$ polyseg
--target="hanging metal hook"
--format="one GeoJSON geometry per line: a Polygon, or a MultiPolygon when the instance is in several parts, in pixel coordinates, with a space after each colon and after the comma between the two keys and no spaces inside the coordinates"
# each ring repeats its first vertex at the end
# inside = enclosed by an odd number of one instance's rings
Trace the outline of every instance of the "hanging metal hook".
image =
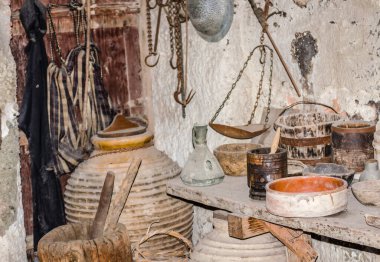
{"type": "Polygon", "coordinates": [[[180,104],[184,107],[186,107],[191,101],[196,93],[195,91],[191,90],[190,91],[185,100],[180,100],[179,96],[182,95],[181,89],[177,89],[174,93],[173,95],[175,100],[178,104],[180,104]]]}
{"type": "Polygon", "coordinates": [[[174,62],[174,52],[171,56],[169,63],[170,61],[170,65],[173,70],[177,69],[177,62],[174,62]]]}
{"type": "Polygon", "coordinates": [[[152,53],[146,56],[144,62],[145,60],[145,64],[149,67],[153,67],[157,65],[159,61],[160,57],[161,56],[156,53],[152,53]],[[155,62],[151,63],[149,62],[151,61],[149,61],[151,57],[157,57],[155,62]]]}

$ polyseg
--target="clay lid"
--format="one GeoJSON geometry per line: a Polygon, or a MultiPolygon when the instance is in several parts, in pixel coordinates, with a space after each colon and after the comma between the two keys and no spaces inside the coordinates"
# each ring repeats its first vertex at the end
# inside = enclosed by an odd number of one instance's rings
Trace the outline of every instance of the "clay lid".
{"type": "Polygon", "coordinates": [[[103,138],[118,137],[130,136],[144,133],[146,130],[147,125],[141,119],[132,117],[126,117],[121,114],[117,114],[114,118],[111,124],[103,130],[98,132],[98,136],[103,138]]]}
{"type": "Polygon", "coordinates": [[[133,117],[126,117],[118,113],[114,118],[112,122],[108,127],[101,131],[99,131],[97,135],[93,136],[91,140],[95,148],[101,150],[111,150],[132,149],[136,149],[148,146],[152,144],[153,138],[153,134],[147,130],[147,123],[141,119],[133,117]]]}

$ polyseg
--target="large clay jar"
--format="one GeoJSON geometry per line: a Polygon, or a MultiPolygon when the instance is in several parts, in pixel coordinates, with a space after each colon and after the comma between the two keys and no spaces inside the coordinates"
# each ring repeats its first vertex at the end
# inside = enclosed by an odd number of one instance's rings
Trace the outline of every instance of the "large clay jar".
{"type": "Polygon", "coordinates": [[[278,240],[269,233],[243,240],[230,237],[228,231],[228,222],[224,219],[214,217],[213,222],[214,230],[201,240],[194,249],[190,256],[191,256],[191,261],[196,262],[212,262],[216,261],[221,262],[239,262],[243,261],[256,262],[287,262],[287,252],[285,246],[278,240]]]}
{"type": "MultiPolygon", "coordinates": [[[[165,154],[153,147],[153,135],[148,132],[136,135],[115,137],[105,137],[93,136],[92,141],[96,149],[88,160],[79,165],[68,181],[64,197],[67,218],[68,222],[81,222],[93,219],[97,208],[103,182],[108,171],[113,171],[115,175],[114,195],[118,190],[122,180],[126,173],[130,164],[130,158],[142,158],[142,163],[119,221],[126,226],[131,242],[133,247],[146,233],[151,224],[151,231],[172,229],[191,239],[193,214],[192,205],[166,195],[166,181],[179,175],[181,171],[180,167],[165,154]]],[[[160,234],[140,247],[151,252],[165,251],[173,251],[182,249],[183,245],[175,239],[160,234]]]]}

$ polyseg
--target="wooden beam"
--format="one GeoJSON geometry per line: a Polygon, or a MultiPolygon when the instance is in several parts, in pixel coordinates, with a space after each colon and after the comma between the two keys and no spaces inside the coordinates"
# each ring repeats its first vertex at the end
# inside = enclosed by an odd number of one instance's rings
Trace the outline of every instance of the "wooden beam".
{"type": "Polygon", "coordinates": [[[269,231],[263,221],[260,220],[252,217],[235,215],[236,214],[229,214],[227,217],[228,222],[228,226],[229,236],[232,237],[240,239],[246,239],[266,233],[270,232],[269,231]]]}
{"type": "Polygon", "coordinates": [[[317,252],[311,247],[311,240],[309,236],[305,234],[300,230],[295,230],[274,224],[252,217],[244,216],[236,214],[228,214],[227,218],[228,224],[228,229],[230,237],[241,239],[245,239],[263,234],[269,232],[285,245],[287,249],[288,262],[310,262],[315,261],[318,256],[317,252]]]}
{"type": "Polygon", "coordinates": [[[298,257],[299,261],[305,262],[309,262],[316,261],[318,254],[312,247],[310,241],[306,235],[300,230],[293,230],[289,228],[281,226],[276,225],[268,222],[264,222],[266,226],[272,234],[277,238],[291,251],[298,257]]]}

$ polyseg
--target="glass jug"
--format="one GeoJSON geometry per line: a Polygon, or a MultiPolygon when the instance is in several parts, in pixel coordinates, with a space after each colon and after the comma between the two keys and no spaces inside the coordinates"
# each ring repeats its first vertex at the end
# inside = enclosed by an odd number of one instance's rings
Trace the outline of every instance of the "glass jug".
{"type": "Polygon", "coordinates": [[[202,126],[194,125],[192,132],[192,138],[194,150],[190,155],[182,171],[180,176],[183,182],[188,185],[193,186],[205,186],[214,185],[219,183],[223,181],[224,177],[224,173],[219,163],[213,154],[212,154],[207,145],[207,125],[202,126]]]}

